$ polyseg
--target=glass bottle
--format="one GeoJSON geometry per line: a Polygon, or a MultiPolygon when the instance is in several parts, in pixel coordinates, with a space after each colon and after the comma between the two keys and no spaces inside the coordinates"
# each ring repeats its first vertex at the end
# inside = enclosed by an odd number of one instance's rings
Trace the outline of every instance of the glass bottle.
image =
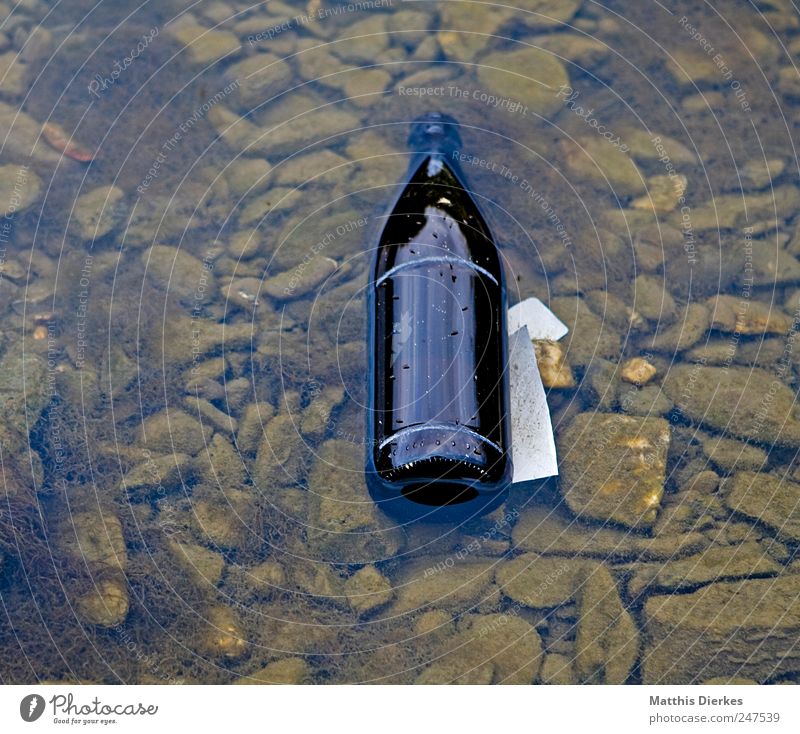
{"type": "Polygon", "coordinates": [[[475,515],[487,511],[501,502],[512,475],[508,396],[506,306],[504,279],[500,256],[489,228],[463,181],[457,159],[461,147],[455,119],[435,113],[413,123],[408,143],[415,153],[405,186],[386,221],[375,251],[368,289],[369,339],[367,484],[374,499],[391,515],[438,519],[475,515]]]}

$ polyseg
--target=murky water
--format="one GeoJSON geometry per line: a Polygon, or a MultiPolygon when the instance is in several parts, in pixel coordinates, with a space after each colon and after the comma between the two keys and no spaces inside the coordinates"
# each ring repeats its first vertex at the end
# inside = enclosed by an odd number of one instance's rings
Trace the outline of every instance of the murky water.
{"type": "Polygon", "coordinates": [[[794,459],[800,443],[795,338],[800,320],[800,195],[794,138],[798,120],[800,21],[789,0],[716,5],[523,0],[507,5],[364,0],[360,2],[47,3],[0,3],[0,244],[2,501],[0,509],[0,681],[259,682],[685,683],[712,680],[795,681],[800,670],[800,481],[794,459]],[[460,162],[503,250],[511,301],[537,295],[571,328],[562,344],[537,346],[559,447],[561,478],[515,489],[494,514],[457,526],[394,523],[377,510],[364,489],[364,293],[370,251],[408,163],[407,123],[432,108],[446,111],[463,123],[460,162]]]}

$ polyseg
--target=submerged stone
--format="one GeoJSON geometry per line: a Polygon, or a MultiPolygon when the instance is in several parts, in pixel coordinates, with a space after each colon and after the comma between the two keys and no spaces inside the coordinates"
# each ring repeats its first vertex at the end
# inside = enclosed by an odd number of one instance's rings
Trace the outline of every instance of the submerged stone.
{"type": "Polygon", "coordinates": [[[678,409],[693,420],[742,439],[783,446],[800,446],[800,423],[795,414],[795,393],[774,375],[761,369],[705,367],[701,365],[681,364],[671,368],[665,376],[663,387],[678,409]]]}
{"type": "Polygon", "coordinates": [[[122,578],[113,578],[99,581],[93,590],[80,597],[76,603],[77,609],[82,618],[86,621],[97,626],[111,628],[122,624],[126,619],[129,609],[129,598],[127,586],[122,578]]]}
{"type": "Polygon", "coordinates": [[[648,275],[640,275],[635,280],[633,286],[634,307],[639,314],[649,320],[655,322],[662,327],[673,322],[675,318],[677,309],[674,299],[666,288],[667,282],[664,276],[659,277],[648,275]]]}
{"type": "Polygon", "coordinates": [[[207,302],[214,294],[214,276],[210,265],[183,249],[162,245],[154,245],[142,254],[142,261],[147,270],[148,277],[162,289],[183,299],[191,298],[200,302],[207,302]]]}
{"type": "Polygon", "coordinates": [[[162,453],[179,453],[194,455],[200,452],[207,444],[213,431],[185,412],[175,409],[162,411],[145,419],[138,433],[138,442],[151,451],[162,453]]]}
{"type": "Polygon", "coordinates": [[[299,685],[307,682],[310,676],[309,664],[303,658],[293,657],[280,660],[270,663],[262,669],[242,677],[235,682],[239,685],[267,685],[271,684],[280,685],[299,685]]]}
{"type": "Polygon", "coordinates": [[[242,656],[248,648],[248,644],[241,626],[233,610],[226,606],[216,606],[207,610],[205,614],[201,614],[199,621],[200,628],[197,644],[201,654],[219,658],[237,658],[242,656]]]}
{"type": "Polygon", "coordinates": [[[771,474],[743,471],[735,475],[729,490],[725,496],[725,504],[729,509],[769,526],[779,537],[796,542],[800,541],[800,484],[771,474]]]}
{"type": "Polygon", "coordinates": [[[709,436],[702,439],[703,450],[709,460],[723,471],[728,472],[747,470],[759,470],[767,464],[768,454],[761,448],[732,439],[715,436],[709,436]]]}
{"type": "Polygon", "coordinates": [[[229,67],[227,71],[228,78],[239,81],[238,93],[244,108],[249,110],[264,104],[267,100],[291,86],[292,71],[287,61],[275,55],[268,53],[257,53],[229,67]]]}
{"type": "Polygon", "coordinates": [[[235,55],[239,52],[241,48],[238,38],[230,31],[208,28],[200,24],[194,17],[187,13],[168,25],[167,31],[174,39],[185,47],[191,61],[199,65],[207,66],[223,58],[235,55]]]}
{"type": "Polygon", "coordinates": [[[681,175],[670,176],[666,175],[657,175],[647,179],[647,194],[631,201],[632,208],[661,213],[670,212],[676,208],[683,198],[688,184],[687,176],[681,175]]]}
{"type": "Polygon", "coordinates": [[[709,310],[703,304],[689,303],[683,312],[672,325],[664,329],[659,328],[655,337],[645,339],[645,345],[654,350],[671,354],[685,350],[691,347],[699,341],[709,328],[710,322],[709,310]]]}
{"type": "Polygon", "coordinates": [[[572,20],[581,6],[584,0],[517,0],[512,6],[519,11],[514,17],[515,20],[530,28],[562,28],[572,20]]]}
{"type": "Polygon", "coordinates": [[[636,416],[650,417],[668,414],[672,409],[673,405],[671,400],[664,393],[659,385],[647,385],[642,387],[629,387],[620,391],[619,402],[621,409],[629,415],[636,416]]]}
{"type": "Polygon", "coordinates": [[[497,600],[497,588],[493,582],[494,561],[457,560],[452,556],[432,556],[421,558],[402,569],[394,582],[397,598],[390,608],[392,614],[420,611],[426,608],[436,608],[456,611],[474,608],[489,599],[497,600]]]}
{"type": "Polygon", "coordinates": [[[51,400],[51,392],[49,388],[47,363],[44,358],[29,349],[23,350],[21,344],[10,347],[0,360],[0,403],[3,413],[2,418],[4,431],[8,431],[23,439],[28,444],[27,437],[51,400]]]}
{"type": "Polygon", "coordinates": [[[96,188],[76,199],[74,209],[72,213],[73,221],[79,236],[88,241],[102,238],[121,225],[127,214],[127,208],[124,201],[125,195],[121,189],[115,186],[105,186],[96,188]]]}
{"type": "Polygon", "coordinates": [[[262,284],[262,291],[275,300],[288,301],[304,297],[316,289],[328,279],[339,267],[337,262],[329,257],[321,256],[312,256],[309,261],[304,261],[292,269],[271,276],[265,279],[262,284]]]}
{"type": "Polygon", "coordinates": [[[531,608],[542,609],[556,607],[568,602],[574,597],[577,585],[576,580],[587,562],[579,559],[570,559],[534,554],[526,554],[497,566],[496,581],[505,595],[517,602],[531,608]]]}
{"type": "MultiPolygon", "coordinates": [[[[599,136],[582,136],[574,143],[565,141],[562,145],[568,167],[576,174],[594,181],[599,185],[613,189],[620,197],[643,194],[647,189],[645,180],[634,161],[621,149],[599,136]]],[[[560,103],[562,98],[556,98],[560,103]]]]}
{"type": "Polygon", "coordinates": [[[614,363],[604,359],[598,358],[588,365],[585,371],[583,379],[580,385],[580,390],[592,404],[602,411],[609,411],[616,407],[619,390],[619,383],[618,366],[614,363]]]}
{"type": "Polygon", "coordinates": [[[308,541],[322,559],[332,562],[364,563],[380,560],[394,555],[400,548],[402,541],[401,531],[385,518],[368,494],[363,473],[363,446],[340,440],[328,440],[319,449],[308,479],[310,512],[308,532],[308,541]]]}
{"type": "Polygon", "coordinates": [[[10,219],[14,214],[20,213],[38,201],[41,194],[42,184],[41,179],[26,166],[16,165],[0,165],[0,211],[6,219],[10,219]]]}
{"type": "Polygon", "coordinates": [[[542,642],[535,628],[521,618],[505,614],[467,616],[459,627],[459,634],[446,643],[444,652],[439,652],[440,657],[416,679],[417,684],[448,684],[452,683],[469,684],[531,684],[537,677],[541,664],[543,652],[542,642]]]}
{"type": "Polygon", "coordinates": [[[13,160],[26,160],[30,159],[37,163],[53,166],[59,163],[62,155],[40,141],[42,124],[21,110],[18,106],[0,102],[0,127],[3,131],[3,155],[13,160]]]}
{"type": "Polygon", "coordinates": [[[636,572],[628,587],[628,593],[632,598],[636,598],[647,589],[651,593],[662,591],[681,591],[698,587],[716,581],[726,581],[754,577],[773,576],[779,574],[782,567],[771,558],[760,544],[754,541],[747,541],[739,545],[731,546],[712,546],[699,553],[685,558],[667,562],[655,568],[645,566],[636,572]]]}
{"type": "Polygon", "coordinates": [[[254,518],[252,496],[240,490],[225,488],[221,492],[219,487],[195,488],[192,509],[191,521],[197,535],[204,541],[223,548],[238,548],[246,541],[247,535],[253,531],[254,518]]]}
{"type": "Polygon", "coordinates": [[[169,548],[173,556],[186,574],[198,586],[213,586],[220,580],[225,564],[224,557],[218,553],[200,545],[175,541],[170,541],[169,548]]]}
{"type": "Polygon", "coordinates": [[[61,521],[59,543],[61,549],[75,560],[87,565],[95,571],[100,569],[124,571],[127,566],[127,550],[120,521],[117,516],[109,512],[90,511],[75,513],[61,521]]]}
{"type": "Polygon", "coordinates": [[[529,113],[533,115],[550,116],[562,107],[562,99],[557,96],[558,90],[569,85],[569,77],[565,66],[555,55],[543,50],[531,47],[509,52],[496,52],[483,57],[477,72],[479,82],[486,88],[495,94],[520,102],[529,108],[529,113]]]}
{"type": "Polygon", "coordinates": [[[622,380],[637,385],[645,385],[655,376],[657,371],[656,367],[645,359],[640,357],[635,357],[625,361],[621,366],[620,373],[622,380]]]}
{"type": "Polygon", "coordinates": [[[707,304],[712,314],[710,328],[725,332],[746,335],[785,334],[792,326],[792,318],[786,314],[776,305],[730,295],[718,295],[710,298],[707,304]]]}
{"type": "Polygon", "coordinates": [[[541,683],[552,685],[572,685],[577,682],[573,671],[573,661],[571,657],[564,654],[552,652],[546,655],[542,664],[540,675],[541,683]]]}
{"type": "Polygon", "coordinates": [[[439,44],[447,57],[462,62],[472,62],[483,50],[487,48],[502,25],[513,16],[514,11],[509,7],[501,7],[478,4],[459,5],[446,3],[440,9],[440,29],[436,36],[439,44]]]}
{"type": "Polygon", "coordinates": [[[388,603],[394,597],[394,592],[388,579],[374,567],[370,565],[360,569],[344,583],[344,593],[352,609],[359,614],[366,614],[388,603]]]}
{"type": "Polygon", "coordinates": [[[533,342],[537,364],[544,387],[552,389],[567,389],[575,387],[576,383],[562,346],[558,342],[542,340],[538,340],[533,342]]]}
{"type": "Polygon", "coordinates": [[[619,414],[581,413],[557,439],[562,471],[560,486],[567,504],[572,511],[584,517],[615,522],[632,527],[647,527],[655,522],[664,490],[667,450],[670,440],[669,423],[662,418],[634,417],[619,414]]]}
{"type": "Polygon", "coordinates": [[[679,557],[700,550],[710,542],[703,534],[695,532],[679,534],[660,534],[652,538],[642,536],[619,528],[602,525],[591,525],[575,520],[569,520],[545,508],[531,508],[521,513],[512,533],[513,547],[518,550],[561,556],[580,556],[614,561],[629,560],[662,560],[679,557]]]}
{"type": "Polygon", "coordinates": [[[583,366],[588,367],[599,358],[615,360],[620,356],[621,346],[619,334],[609,324],[591,310],[582,298],[559,297],[552,300],[549,306],[556,315],[570,330],[564,341],[564,349],[569,362],[574,366],[583,366]]]}
{"type": "Polygon", "coordinates": [[[714,583],[690,594],[651,597],[644,607],[645,628],[648,640],[643,659],[643,683],[648,684],[688,684],[731,673],[764,682],[778,675],[797,672],[800,667],[800,647],[796,644],[800,633],[800,575],[789,575],[776,578],[714,583]]]}
{"type": "Polygon", "coordinates": [[[577,591],[578,617],[575,646],[575,669],[579,682],[612,685],[619,685],[626,682],[639,654],[639,632],[630,614],[624,609],[615,583],[608,569],[601,564],[585,566],[577,591]]]}

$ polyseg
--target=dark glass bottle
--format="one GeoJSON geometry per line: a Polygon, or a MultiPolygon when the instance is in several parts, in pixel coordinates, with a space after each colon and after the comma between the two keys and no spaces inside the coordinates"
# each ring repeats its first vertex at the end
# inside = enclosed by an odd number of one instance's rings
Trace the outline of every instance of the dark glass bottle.
{"type": "Polygon", "coordinates": [[[440,519],[481,514],[500,503],[512,476],[508,396],[506,306],[503,271],[499,254],[486,223],[465,185],[452,153],[461,149],[454,119],[434,113],[413,124],[409,143],[416,154],[409,171],[407,184],[386,221],[375,252],[369,286],[369,378],[367,481],[373,498],[391,515],[440,519]]]}

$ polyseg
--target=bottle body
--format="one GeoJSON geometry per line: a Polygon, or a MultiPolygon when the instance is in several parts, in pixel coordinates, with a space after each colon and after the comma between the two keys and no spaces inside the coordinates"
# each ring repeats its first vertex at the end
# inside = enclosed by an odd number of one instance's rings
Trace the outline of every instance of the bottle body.
{"type": "Polygon", "coordinates": [[[511,476],[505,289],[499,253],[480,211],[448,158],[447,128],[429,118],[412,129],[412,144],[427,144],[429,149],[413,162],[407,184],[387,220],[376,249],[369,286],[369,380],[367,481],[374,498],[391,514],[436,518],[477,514],[500,503],[511,476]]]}

